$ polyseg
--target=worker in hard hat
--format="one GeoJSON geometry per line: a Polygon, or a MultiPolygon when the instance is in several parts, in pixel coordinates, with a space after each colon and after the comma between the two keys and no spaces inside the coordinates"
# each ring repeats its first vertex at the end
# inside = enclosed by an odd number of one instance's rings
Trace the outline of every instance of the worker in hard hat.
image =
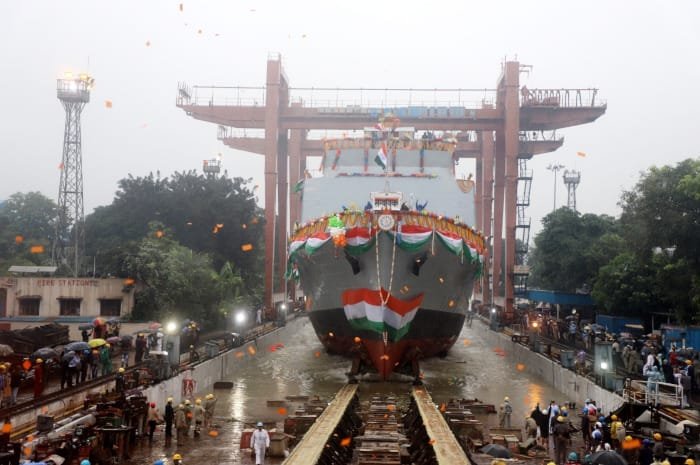
{"type": "Polygon", "coordinates": [[[117,393],[121,393],[124,392],[126,383],[125,382],[125,370],[123,367],[119,367],[115,376],[115,389],[117,393]]]}
{"type": "Polygon", "coordinates": [[[168,396],[164,414],[165,428],[165,432],[166,440],[172,437],[172,427],[175,416],[175,412],[173,406],[173,398],[168,396]]]}
{"type": "Polygon", "coordinates": [[[204,424],[206,428],[211,428],[213,424],[213,420],[215,408],[217,399],[212,392],[206,395],[204,403],[205,414],[204,415],[204,424]]]}
{"type": "Polygon", "coordinates": [[[556,419],[557,423],[553,426],[552,430],[555,452],[556,461],[557,465],[565,465],[567,458],[567,450],[571,443],[570,428],[568,423],[563,416],[559,415],[556,419]]]}
{"type": "Polygon", "coordinates": [[[509,397],[505,396],[503,403],[499,406],[499,412],[500,428],[511,428],[511,417],[513,409],[509,401],[509,397]]]}
{"type": "Polygon", "coordinates": [[[83,459],[80,463],[80,465],[91,465],[91,462],[87,459],[83,459]]]}
{"type": "Polygon", "coordinates": [[[650,465],[654,462],[653,456],[653,452],[652,448],[653,442],[645,437],[642,442],[642,447],[639,452],[639,465],[650,465]]]}
{"type": "Polygon", "coordinates": [[[259,421],[256,425],[256,429],[251,436],[250,447],[255,452],[255,465],[264,465],[264,459],[266,450],[270,447],[270,440],[268,432],[264,428],[263,422],[259,421]]]}
{"type": "Polygon", "coordinates": [[[173,464],[176,465],[181,465],[182,463],[182,456],[178,453],[177,453],[173,455],[173,464]]]}
{"type": "Polygon", "coordinates": [[[149,442],[153,442],[153,437],[156,427],[158,423],[162,422],[162,419],[156,407],[156,403],[150,402],[147,414],[147,421],[149,429],[149,433],[148,434],[149,438],[149,442]]]}
{"type": "Polygon", "coordinates": [[[624,437],[624,438],[621,444],[621,455],[626,459],[628,464],[634,464],[638,463],[639,459],[639,452],[641,448],[641,442],[640,440],[629,435],[624,437]]]}
{"type": "Polygon", "coordinates": [[[185,414],[188,431],[188,433],[191,426],[193,417],[192,406],[192,405],[189,399],[184,400],[184,408],[185,414]]]}
{"type": "Polygon", "coordinates": [[[579,455],[575,452],[571,451],[567,456],[567,461],[566,463],[570,465],[576,465],[580,464],[579,455]]]}
{"type": "Polygon", "coordinates": [[[685,460],[684,465],[695,465],[695,463],[694,459],[690,458],[689,458],[685,460]]]}
{"type": "Polygon", "coordinates": [[[623,423],[618,419],[617,415],[613,414],[610,418],[611,422],[610,428],[611,440],[613,448],[619,451],[622,443],[626,435],[626,429],[623,423]]]}
{"type": "Polygon", "coordinates": [[[653,448],[653,454],[654,458],[660,461],[665,455],[662,435],[657,432],[653,434],[654,443],[653,448]]]}
{"type": "Polygon", "coordinates": [[[189,348],[189,359],[190,363],[192,363],[200,361],[200,357],[194,345],[190,345],[189,348]]]}
{"type": "Polygon", "coordinates": [[[202,400],[198,398],[195,401],[195,405],[193,409],[193,418],[195,426],[194,427],[194,436],[197,437],[200,435],[200,431],[204,420],[205,410],[202,404],[202,400]]]}
{"type": "Polygon", "coordinates": [[[186,415],[185,408],[184,404],[179,404],[177,410],[175,414],[175,426],[177,433],[177,443],[181,444],[184,438],[187,437],[189,428],[188,424],[186,420],[186,415]]]}

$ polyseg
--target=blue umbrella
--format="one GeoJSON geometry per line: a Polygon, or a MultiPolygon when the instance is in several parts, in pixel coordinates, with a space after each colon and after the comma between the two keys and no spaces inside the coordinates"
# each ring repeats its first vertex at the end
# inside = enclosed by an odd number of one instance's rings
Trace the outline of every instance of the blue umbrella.
{"type": "Polygon", "coordinates": [[[66,345],[65,348],[66,351],[76,351],[76,352],[90,349],[89,345],[85,342],[79,341],[75,342],[72,342],[66,345]]]}

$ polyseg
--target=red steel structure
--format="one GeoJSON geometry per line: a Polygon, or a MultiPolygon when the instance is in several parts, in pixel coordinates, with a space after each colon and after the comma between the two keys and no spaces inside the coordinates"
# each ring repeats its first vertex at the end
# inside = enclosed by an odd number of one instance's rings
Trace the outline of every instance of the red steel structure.
{"type": "Polygon", "coordinates": [[[515,247],[518,160],[553,151],[563,145],[563,138],[529,136],[592,122],[605,113],[606,103],[598,101],[597,89],[528,89],[519,82],[522,66],[516,61],[505,61],[495,89],[329,89],[291,88],[279,55],[268,57],[266,87],[208,87],[179,85],[176,105],[193,118],[219,125],[219,139],[232,148],[260,154],[265,157],[265,303],[273,313],[273,290],[286,290],[285,277],[289,206],[289,222],[294,223],[300,220],[300,201],[297,195],[290,196],[289,187],[304,176],[307,156],[317,156],[322,154],[322,141],[306,138],[311,130],[356,130],[377,124],[377,116],[396,108],[389,100],[389,94],[402,91],[409,97],[399,105],[410,114],[400,116],[402,125],[421,130],[457,132],[459,141],[455,157],[476,159],[476,227],[486,238],[503,237],[504,241],[494,240],[492,250],[486,250],[482,281],[477,284],[475,299],[501,307],[506,312],[512,311],[514,303],[515,247]],[[457,105],[443,106],[432,104],[417,114],[406,109],[416,108],[411,99],[419,91],[457,96],[457,105]],[[462,96],[479,94],[480,100],[476,107],[469,107],[462,96]],[[371,92],[382,94],[379,105],[367,105],[371,92]],[[345,94],[359,95],[352,105],[339,97],[345,94]],[[504,295],[500,295],[498,283],[504,279],[504,295]],[[331,92],[331,99],[313,97],[331,92]],[[245,133],[265,130],[257,137],[245,133]],[[501,260],[505,253],[505,270],[501,270],[501,260]]]}

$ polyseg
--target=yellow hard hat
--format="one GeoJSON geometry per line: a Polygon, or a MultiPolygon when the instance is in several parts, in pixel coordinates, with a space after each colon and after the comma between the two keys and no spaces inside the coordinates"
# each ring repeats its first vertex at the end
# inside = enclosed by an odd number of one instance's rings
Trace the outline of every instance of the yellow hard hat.
{"type": "Polygon", "coordinates": [[[198,398],[197,400],[196,398],[195,404],[200,405],[202,402],[202,400],[198,398]]]}
{"type": "Polygon", "coordinates": [[[167,400],[168,404],[169,403],[173,402],[173,398],[172,397],[168,397],[167,400]]]}
{"type": "Polygon", "coordinates": [[[627,435],[624,439],[626,441],[632,441],[633,438],[631,436],[627,435]]]}
{"type": "Polygon", "coordinates": [[[611,414],[611,420],[613,421],[617,421],[618,419],[618,417],[617,416],[613,414],[612,416],[611,414]]]}
{"type": "Polygon", "coordinates": [[[210,400],[214,398],[214,395],[211,393],[210,393],[206,395],[205,399],[210,400]]]}
{"type": "Polygon", "coordinates": [[[37,358],[36,361],[36,363],[43,363],[43,360],[41,358],[37,358]]]}
{"type": "Polygon", "coordinates": [[[562,406],[561,409],[562,412],[567,412],[568,410],[569,409],[565,406],[562,406]]]}
{"type": "Polygon", "coordinates": [[[173,460],[182,460],[182,456],[179,454],[177,453],[173,455],[173,460]]]}
{"type": "Polygon", "coordinates": [[[119,373],[124,373],[125,371],[126,370],[122,367],[119,367],[118,370],[119,373]]]}
{"type": "Polygon", "coordinates": [[[556,465],[556,463],[554,462],[548,462],[547,465],[556,465]]]}
{"type": "MultiPolygon", "coordinates": [[[[686,359],[685,363],[688,365],[692,365],[693,362],[689,359],[686,359]]],[[[691,459],[687,459],[689,460],[695,462],[691,459]]],[[[694,465],[694,463],[692,464],[694,465]]]]}
{"type": "Polygon", "coordinates": [[[107,348],[111,347],[110,343],[106,343],[105,345],[107,348]]]}
{"type": "Polygon", "coordinates": [[[564,422],[564,417],[560,415],[560,416],[557,417],[557,421],[561,423],[564,422]]]}
{"type": "Polygon", "coordinates": [[[695,465],[695,461],[693,459],[689,458],[685,460],[684,465],[695,465]]]}
{"type": "Polygon", "coordinates": [[[509,397],[507,395],[505,398],[504,396],[504,401],[509,401],[509,397]]]}
{"type": "Polygon", "coordinates": [[[657,432],[658,433],[654,433],[653,438],[658,441],[662,440],[662,436],[661,434],[657,432]]]}
{"type": "Polygon", "coordinates": [[[188,400],[185,400],[185,405],[189,405],[191,404],[190,400],[186,399],[188,400]]]}

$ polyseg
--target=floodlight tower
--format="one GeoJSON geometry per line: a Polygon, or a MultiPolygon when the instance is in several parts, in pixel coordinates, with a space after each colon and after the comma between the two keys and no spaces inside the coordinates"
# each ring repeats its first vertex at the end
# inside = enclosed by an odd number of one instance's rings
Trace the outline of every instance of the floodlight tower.
{"type": "Polygon", "coordinates": [[[94,79],[84,72],[77,77],[73,77],[71,73],[66,73],[63,79],[57,79],[57,96],[64,108],[66,115],[65,119],[63,149],[58,200],[58,215],[56,223],[56,231],[52,251],[52,262],[58,266],[65,265],[76,278],[79,274],[84,240],[83,178],[82,171],[81,124],[80,116],[85,104],[89,102],[91,90],[94,84],[94,79]]]}
{"type": "Polygon", "coordinates": [[[557,193],[556,184],[557,172],[566,167],[564,165],[558,164],[554,163],[556,164],[550,164],[545,168],[548,170],[553,171],[554,175],[554,185],[553,204],[553,208],[552,212],[556,210],[556,191],[557,193]]]}
{"type": "Polygon", "coordinates": [[[576,212],[576,190],[580,182],[580,171],[572,170],[565,170],[563,175],[563,179],[568,191],[568,196],[567,207],[572,210],[576,212]]]}

